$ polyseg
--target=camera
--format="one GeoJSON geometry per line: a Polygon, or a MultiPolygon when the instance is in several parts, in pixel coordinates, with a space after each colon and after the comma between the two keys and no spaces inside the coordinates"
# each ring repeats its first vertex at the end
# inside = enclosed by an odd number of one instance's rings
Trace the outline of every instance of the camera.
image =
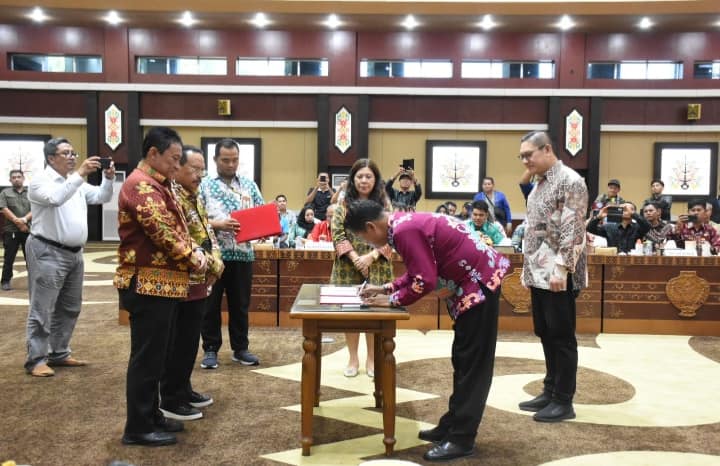
{"type": "Polygon", "coordinates": [[[101,169],[104,170],[109,169],[111,165],[112,159],[103,157],[104,158],[100,158],[101,169]]]}
{"type": "Polygon", "coordinates": [[[403,169],[408,171],[410,170],[414,170],[414,158],[409,158],[411,159],[403,159],[402,166],[403,169]]]}
{"type": "Polygon", "coordinates": [[[320,175],[319,180],[322,182],[326,182],[328,181],[327,176],[328,175],[320,175]]]}
{"type": "Polygon", "coordinates": [[[696,215],[688,215],[688,220],[686,221],[693,223],[698,223],[698,216],[696,215]]]}
{"type": "Polygon", "coordinates": [[[623,215],[623,206],[609,206],[607,209],[607,217],[606,221],[610,223],[621,223],[623,215]]]}

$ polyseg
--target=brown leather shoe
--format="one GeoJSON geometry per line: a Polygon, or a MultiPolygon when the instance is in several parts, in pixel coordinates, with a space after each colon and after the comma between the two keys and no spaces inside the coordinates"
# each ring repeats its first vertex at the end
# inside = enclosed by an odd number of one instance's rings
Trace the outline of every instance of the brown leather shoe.
{"type": "Polygon", "coordinates": [[[59,361],[48,361],[48,365],[54,367],[72,367],[85,366],[87,365],[87,361],[80,360],[76,359],[71,356],[59,361]]]}
{"type": "Polygon", "coordinates": [[[54,370],[45,363],[40,363],[35,366],[30,372],[31,375],[35,377],[49,377],[54,376],[55,373],[54,370]]]}

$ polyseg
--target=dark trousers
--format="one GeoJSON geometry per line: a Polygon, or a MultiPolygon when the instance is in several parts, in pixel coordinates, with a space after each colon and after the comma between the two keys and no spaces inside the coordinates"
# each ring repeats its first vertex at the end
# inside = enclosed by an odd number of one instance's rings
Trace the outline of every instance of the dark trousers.
{"type": "Polygon", "coordinates": [[[174,331],[169,343],[165,368],[165,372],[160,382],[161,407],[172,410],[180,405],[189,403],[192,390],[191,377],[198,350],[200,337],[200,330],[204,316],[207,298],[191,301],[179,302],[174,325],[174,331]]]}
{"type": "Polygon", "coordinates": [[[544,391],[552,396],[553,400],[562,403],[571,403],[575,392],[578,361],[577,342],[575,334],[576,326],[576,299],[578,292],[572,289],[572,281],[569,276],[566,291],[557,292],[531,287],[531,296],[534,330],[541,341],[545,358],[546,368],[546,375],[544,381],[544,391]]]}
{"type": "Polygon", "coordinates": [[[202,329],[203,350],[217,352],[222,344],[221,319],[221,308],[223,293],[227,295],[228,312],[229,320],[228,331],[230,339],[230,344],[233,351],[240,351],[247,350],[249,346],[248,333],[249,326],[248,321],[252,279],[253,262],[226,261],[224,272],[218,281],[213,285],[213,289],[208,301],[207,307],[202,329]]]}
{"type": "Polygon", "coordinates": [[[28,237],[28,233],[16,232],[5,232],[3,236],[4,257],[3,263],[2,276],[0,280],[1,283],[9,283],[13,276],[13,265],[18,251],[21,247],[23,251],[23,255],[25,255],[25,244],[28,237]]]}
{"type": "Polygon", "coordinates": [[[173,330],[179,299],[142,295],[135,293],[135,280],[133,279],[129,289],[119,291],[121,305],[130,313],[131,348],[127,374],[126,392],[127,402],[127,417],[125,433],[137,434],[155,431],[155,421],[162,415],[159,409],[159,382],[165,370],[168,349],[173,330]]]}
{"type": "Polygon", "coordinates": [[[499,299],[500,289],[493,293],[483,287],[486,300],[461,314],[453,324],[454,336],[451,359],[453,367],[453,391],[449,399],[449,407],[438,423],[439,429],[447,433],[446,439],[467,448],[472,447],[483,415],[492,381],[498,328],[499,299]]]}

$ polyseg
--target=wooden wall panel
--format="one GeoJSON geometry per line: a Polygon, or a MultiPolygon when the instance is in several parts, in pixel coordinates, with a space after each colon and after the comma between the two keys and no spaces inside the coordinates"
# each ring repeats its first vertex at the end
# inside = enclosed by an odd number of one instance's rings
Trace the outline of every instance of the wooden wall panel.
{"type": "Polygon", "coordinates": [[[603,124],[654,125],[686,125],[690,126],[711,125],[720,125],[720,100],[708,98],[672,98],[664,99],[660,98],[630,99],[610,98],[603,101],[603,124]],[[691,103],[702,103],[702,119],[698,121],[687,121],[687,105],[691,103]]]}
{"type": "Polygon", "coordinates": [[[86,117],[86,96],[84,92],[51,91],[15,90],[0,90],[0,116],[47,117],[82,118],[86,117]]]}

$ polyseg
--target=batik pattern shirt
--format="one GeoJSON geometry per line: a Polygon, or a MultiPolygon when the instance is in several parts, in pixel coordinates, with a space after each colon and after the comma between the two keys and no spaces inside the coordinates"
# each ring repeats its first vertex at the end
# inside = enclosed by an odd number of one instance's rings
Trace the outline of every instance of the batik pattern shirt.
{"type": "Polygon", "coordinates": [[[419,213],[397,212],[391,216],[388,241],[402,257],[406,268],[406,273],[388,285],[390,293],[389,300],[393,305],[410,305],[434,290],[449,289],[453,294],[447,299],[448,311],[453,319],[486,300],[482,286],[493,292],[498,291],[510,264],[509,260],[472,233],[464,222],[453,217],[435,213],[419,213]]]}
{"type": "Polygon", "coordinates": [[[194,242],[203,248],[207,261],[207,270],[203,273],[190,272],[189,277],[190,288],[189,299],[199,299],[209,296],[209,291],[206,285],[209,277],[220,277],[224,268],[218,243],[213,230],[209,223],[206,211],[202,202],[196,193],[192,193],[177,183],[172,183],[173,191],[186,220],[189,233],[194,242]]]}
{"type": "MultiPolygon", "coordinates": [[[[242,176],[235,176],[229,185],[219,177],[211,178],[207,177],[202,180],[200,188],[200,196],[205,205],[210,220],[223,220],[229,218],[232,212],[264,205],[264,201],[257,185],[253,180],[242,176]]],[[[250,262],[254,261],[254,253],[251,242],[237,243],[233,231],[223,231],[217,230],[216,235],[222,254],[223,261],[231,261],[250,262]]]]}
{"type": "Polygon", "coordinates": [[[710,245],[714,254],[720,253],[720,236],[716,230],[708,224],[702,224],[690,226],[689,222],[682,224],[676,224],[674,232],[667,237],[676,241],[696,241],[701,238],[710,245]]]}
{"type": "Polygon", "coordinates": [[[482,226],[478,228],[472,220],[468,219],[465,223],[470,231],[474,233],[476,236],[489,238],[491,245],[495,245],[499,243],[503,240],[504,236],[502,232],[495,222],[485,221],[482,226]]]}
{"type": "Polygon", "coordinates": [[[538,181],[529,196],[527,204],[527,225],[524,238],[524,261],[522,281],[525,286],[549,290],[551,275],[565,276],[567,272],[572,274],[573,287],[577,290],[587,286],[587,257],[585,247],[586,232],[585,227],[585,214],[588,202],[587,188],[583,179],[572,169],[557,161],[538,181]]]}
{"type": "Polygon", "coordinates": [[[662,243],[669,237],[667,236],[673,233],[674,228],[673,224],[660,220],[656,226],[651,226],[649,231],[645,235],[645,239],[657,244],[662,243]]]}
{"type": "Polygon", "coordinates": [[[178,205],[171,190],[170,181],[142,160],[124,183],[119,194],[118,230],[120,241],[118,252],[118,266],[113,281],[115,288],[126,289],[130,287],[132,277],[136,277],[136,290],[138,294],[175,298],[186,298],[189,290],[189,271],[198,269],[199,263],[192,251],[199,246],[191,238],[181,209],[178,205]]]}

